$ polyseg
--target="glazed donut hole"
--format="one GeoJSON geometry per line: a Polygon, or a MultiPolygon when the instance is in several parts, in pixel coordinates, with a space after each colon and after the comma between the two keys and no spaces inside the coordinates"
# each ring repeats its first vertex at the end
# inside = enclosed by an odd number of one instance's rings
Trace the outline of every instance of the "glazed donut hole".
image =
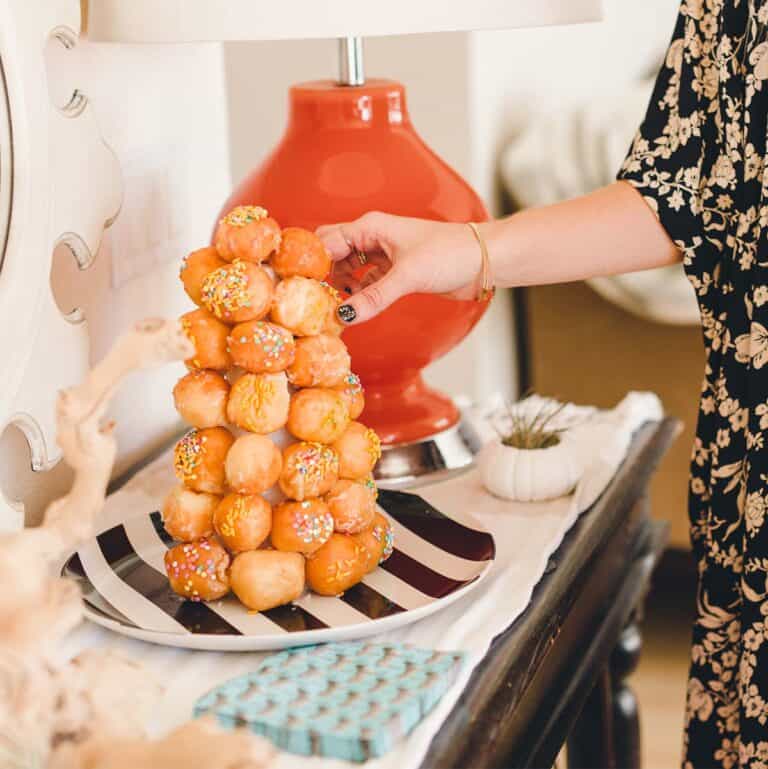
{"type": "Polygon", "coordinates": [[[266,491],[277,482],[282,470],[282,455],[275,443],[266,436],[254,433],[239,436],[231,446],[225,460],[225,472],[227,483],[232,490],[240,494],[260,494],[266,491]]]}
{"type": "Polygon", "coordinates": [[[188,369],[209,369],[225,371],[231,366],[231,359],[227,349],[228,327],[205,310],[199,309],[182,315],[180,321],[183,329],[195,348],[195,357],[185,360],[188,369]]]}
{"type": "Polygon", "coordinates": [[[351,422],[343,434],[332,444],[339,457],[339,474],[341,478],[352,479],[366,478],[372,474],[373,469],[381,455],[381,445],[377,434],[372,430],[359,422],[351,422]]]}
{"type": "Polygon", "coordinates": [[[230,493],[221,500],[213,513],[213,524],[216,532],[221,541],[230,552],[235,553],[258,549],[266,540],[270,533],[272,525],[272,512],[270,504],[261,496],[230,493]]]}
{"type": "Polygon", "coordinates": [[[325,388],[306,388],[291,395],[287,424],[288,431],[301,440],[305,441],[332,444],[342,436],[350,422],[347,407],[341,395],[334,390],[325,388]]]}
{"type": "Polygon", "coordinates": [[[220,500],[219,496],[203,492],[197,492],[180,485],[173,488],[165,498],[162,508],[162,518],[165,530],[176,541],[188,543],[213,534],[213,513],[220,500]]]}
{"type": "Polygon", "coordinates": [[[298,553],[273,550],[258,550],[241,553],[234,558],[230,572],[230,579],[233,592],[244,605],[252,611],[265,611],[288,603],[299,598],[304,591],[305,581],[305,564],[304,557],[298,553]]]}
{"type": "Polygon", "coordinates": [[[394,534],[391,524],[381,513],[376,511],[372,525],[360,533],[353,535],[354,539],[364,550],[366,554],[366,573],[369,573],[390,557],[393,550],[394,544],[394,534]]]}
{"type": "Polygon", "coordinates": [[[290,396],[286,374],[282,373],[274,374],[258,374],[246,373],[239,377],[232,385],[227,406],[227,418],[233,424],[245,430],[256,433],[267,434],[277,431],[287,424],[290,405],[290,396]]]}
{"type": "Polygon", "coordinates": [[[351,360],[345,344],[337,337],[325,334],[308,337],[301,337],[296,340],[294,360],[286,370],[290,383],[297,387],[315,387],[332,388],[341,384],[350,373],[351,360]]]}
{"type": "Polygon", "coordinates": [[[269,216],[265,209],[257,206],[236,206],[219,221],[214,237],[214,246],[220,257],[228,262],[238,259],[258,264],[266,259],[281,245],[281,231],[277,222],[269,216]]]}
{"type": "Polygon", "coordinates": [[[329,297],[329,307],[323,327],[322,332],[323,333],[335,336],[340,336],[344,330],[344,325],[339,318],[337,314],[338,307],[343,303],[339,291],[324,280],[321,284],[325,289],[329,297]]]}
{"type": "Polygon", "coordinates": [[[282,551],[298,552],[307,555],[315,552],[329,539],[334,529],[334,521],[327,504],[322,499],[307,499],[303,501],[287,501],[274,506],[271,537],[272,546],[276,549],[282,551]]]}
{"type": "Polygon", "coordinates": [[[337,532],[348,534],[356,534],[370,527],[373,523],[376,510],[376,493],[365,481],[358,481],[346,479],[339,479],[324,498],[334,520],[334,527],[337,532]]]}
{"type": "Polygon", "coordinates": [[[351,420],[356,420],[362,414],[365,405],[364,392],[361,382],[358,376],[354,373],[350,373],[345,376],[343,382],[332,388],[339,393],[347,406],[349,414],[351,420]]]}
{"type": "Polygon", "coordinates": [[[170,586],[178,595],[193,601],[208,601],[220,599],[230,591],[228,571],[230,563],[230,556],[215,538],[205,538],[196,542],[176,545],[165,553],[164,561],[170,586]]]}
{"type": "Polygon", "coordinates": [[[184,258],[178,275],[185,291],[198,308],[181,316],[182,327],[194,346],[195,355],[185,362],[189,371],[173,386],[174,407],[192,428],[173,448],[173,467],[180,484],[169,491],[161,506],[166,533],[181,543],[166,552],[165,565],[172,590],[191,601],[217,600],[231,589],[247,610],[264,611],[296,601],[308,587],[320,595],[337,596],[354,586],[392,551],[392,528],[376,507],[376,487],[370,475],[381,450],[375,434],[357,421],[366,405],[360,379],[350,371],[350,354],[340,337],[345,327],[336,314],[343,297],[328,281],[333,279],[331,255],[316,234],[300,227],[281,228],[264,208],[241,204],[225,214],[217,224],[212,246],[193,251],[184,258]]]}
{"type": "Polygon", "coordinates": [[[289,331],[275,324],[264,321],[251,321],[235,326],[231,331],[228,338],[228,348],[234,365],[252,373],[280,372],[289,367],[294,361],[296,349],[293,336],[289,331]]]}
{"type": "Polygon", "coordinates": [[[189,489],[212,494],[223,494],[226,490],[225,467],[225,459],[234,439],[230,431],[222,427],[194,429],[185,434],[177,443],[174,449],[174,470],[180,481],[189,489]]]}
{"type": "Polygon", "coordinates": [[[306,569],[306,580],[311,590],[321,595],[338,596],[361,581],[366,572],[368,561],[368,554],[360,544],[351,536],[335,533],[316,552],[307,558],[306,569]]]}
{"type": "Polygon", "coordinates": [[[296,336],[308,336],[320,334],[326,325],[331,299],[327,290],[318,280],[296,276],[281,281],[275,288],[270,318],[276,323],[286,328],[296,336]]]}
{"type": "Polygon", "coordinates": [[[287,227],[283,229],[280,246],[272,256],[271,263],[277,274],[283,278],[298,276],[322,280],[327,276],[331,268],[331,257],[321,240],[313,232],[297,227],[287,227]]]}
{"type": "Polygon", "coordinates": [[[203,283],[201,291],[201,300],[204,307],[219,320],[234,324],[264,318],[269,312],[275,289],[271,278],[259,265],[237,259],[232,263],[219,268],[208,274],[203,283]]]}
{"type": "Polygon", "coordinates": [[[283,466],[278,485],[287,497],[294,500],[301,501],[321,496],[329,491],[338,478],[338,457],[333,449],[318,443],[300,442],[287,446],[283,451],[283,466]]]}
{"type": "Polygon", "coordinates": [[[205,369],[195,369],[180,379],[175,386],[173,392],[174,403],[177,410],[183,419],[194,427],[204,428],[227,425],[226,407],[230,389],[230,385],[222,374],[216,371],[205,369]]]}
{"type": "Polygon", "coordinates": [[[196,305],[201,306],[201,296],[203,283],[208,274],[221,267],[227,263],[220,258],[215,248],[208,247],[195,250],[183,259],[179,275],[185,291],[189,297],[196,305]]]}

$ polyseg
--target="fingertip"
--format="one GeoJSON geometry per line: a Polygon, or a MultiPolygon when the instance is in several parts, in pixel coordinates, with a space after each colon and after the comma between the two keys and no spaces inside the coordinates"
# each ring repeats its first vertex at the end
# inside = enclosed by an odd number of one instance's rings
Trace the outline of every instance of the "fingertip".
{"type": "Polygon", "coordinates": [[[339,319],[346,325],[352,325],[358,318],[358,312],[354,300],[350,299],[338,307],[336,312],[339,319]]]}
{"type": "Polygon", "coordinates": [[[324,225],[317,228],[315,233],[321,240],[331,256],[332,260],[338,261],[347,257],[352,251],[352,247],[345,237],[340,225],[324,225]]]}

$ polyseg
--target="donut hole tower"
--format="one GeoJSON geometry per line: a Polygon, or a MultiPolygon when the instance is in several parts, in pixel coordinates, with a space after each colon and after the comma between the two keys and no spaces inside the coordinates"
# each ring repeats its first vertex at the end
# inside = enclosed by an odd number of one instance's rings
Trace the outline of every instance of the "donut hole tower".
{"type": "Polygon", "coordinates": [[[218,600],[231,590],[250,611],[264,611],[297,599],[307,587],[321,595],[338,596],[378,566],[392,551],[392,528],[376,507],[377,490],[371,473],[382,452],[377,434],[356,420],[364,408],[364,394],[340,335],[343,328],[336,315],[341,297],[326,281],[332,262],[322,242],[310,231],[295,227],[283,228],[260,206],[237,206],[219,221],[213,246],[200,249],[186,256],[179,272],[185,291],[198,308],[183,315],[180,322],[196,351],[185,363],[189,371],[175,386],[173,394],[177,411],[193,427],[174,447],[174,470],[181,484],[170,491],[162,508],[165,529],[179,543],[166,554],[166,568],[172,590],[192,601],[218,600]]]}

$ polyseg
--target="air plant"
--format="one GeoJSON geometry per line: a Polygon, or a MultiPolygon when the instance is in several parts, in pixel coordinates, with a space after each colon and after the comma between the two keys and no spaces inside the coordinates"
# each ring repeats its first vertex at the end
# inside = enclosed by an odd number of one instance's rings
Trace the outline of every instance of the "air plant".
{"type": "Polygon", "coordinates": [[[507,425],[503,430],[493,425],[501,441],[502,445],[519,449],[545,449],[558,445],[560,441],[560,436],[566,428],[551,427],[553,421],[563,409],[566,404],[555,404],[545,401],[539,409],[535,411],[519,408],[508,402],[506,403],[507,425]]]}

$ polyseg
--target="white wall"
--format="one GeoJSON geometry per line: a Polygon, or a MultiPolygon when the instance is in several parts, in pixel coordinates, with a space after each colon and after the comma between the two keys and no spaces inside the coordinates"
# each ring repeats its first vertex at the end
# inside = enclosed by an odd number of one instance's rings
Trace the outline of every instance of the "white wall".
{"type": "MultiPolygon", "coordinates": [[[[76,307],[82,308],[92,363],[101,358],[114,340],[135,321],[148,316],[176,316],[192,308],[178,281],[179,260],[190,250],[208,242],[215,217],[230,188],[227,123],[221,46],[216,44],[172,46],[95,45],[83,42],[70,52],[56,56],[51,93],[56,103],[75,86],[89,97],[104,138],[119,158],[123,177],[123,206],[115,224],[107,231],[92,267],[79,271],[69,250],[60,246],[54,254],[51,276],[52,290],[64,314],[76,307]]],[[[185,368],[180,364],[134,374],[116,396],[108,416],[117,420],[118,457],[115,470],[119,473],[179,430],[181,423],[172,403],[172,387],[185,368]]],[[[0,529],[9,503],[27,501],[27,520],[35,521],[49,499],[65,487],[70,475],[60,466],[49,472],[31,472],[29,452],[17,427],[0,430],[0,529]]],[[[34,358],[45,373],[46,387],[37,388],[44,394],[29,412],[39,419],[53,411],[57,390],[72,384],[55,363],[73,355],[71,350],[51,348],[50,336],[43,325],[34,344],[34,358]]],[[[83,206],[93,205],[86,182],[72,185],[71,195],[79,197],[83,206]]],[[[47,436],[49,457],[59,456],[51,435],[47,436]]],[[[0,413],[0,426],[10,415],[0,413]]]]}

